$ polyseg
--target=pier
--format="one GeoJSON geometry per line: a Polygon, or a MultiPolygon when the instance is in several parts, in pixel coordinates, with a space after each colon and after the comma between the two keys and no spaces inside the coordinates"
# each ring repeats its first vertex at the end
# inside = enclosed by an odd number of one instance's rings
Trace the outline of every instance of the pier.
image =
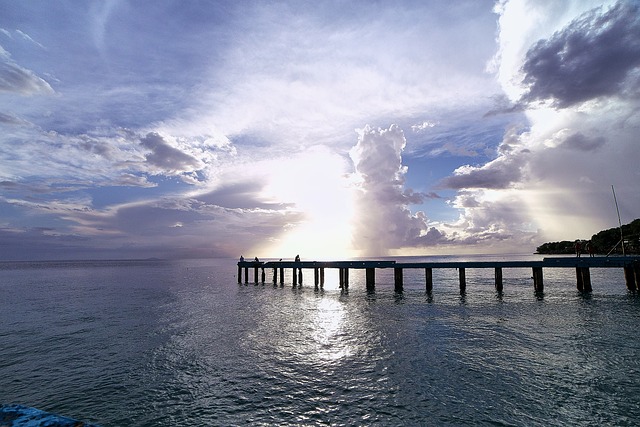
{"type": "Polygon", "coordinates": [[[249,282],[249,271],[253,270],[254,283],[264,283],[266,279],[266,271],[271,271],[273,284],[284,284],[285,269],[292,269],[293,285],[303,285],[303,270],[313,270],[314,286],[324,286],[325,269],[339,269],[339,287],[344,288],[349,287],[349,271],[353,269],[364,269],[366,290],[375,290],[376,269],[394,269],[394,291],[403,292],[403,272],[407,269],[423,269],[425,276],[425,288],[428,293],[433,292],[433,269],[457,269],[461,294],[466,293],[466,270],[471,269],[495,269],[495,288],[497,292],[503,292],[503,269],[514,268],[531,268],[534,293],[542,293],[544,289],[544,279],[543,270],[549,268],[575,269],[577,289],[581,292],[592,292],[590,268],[622,268],[627,288],[634,292],[640,291],[640,256],[627,256],[625,257],[557,257],[545,258],[539,261],[473,261],[429,262],[400,262],[384,260],[346,261],[269,261],[265,262],[247,261],[238,261],[238,283],[242,283],[244,271],[244,284],[249,282]]]}

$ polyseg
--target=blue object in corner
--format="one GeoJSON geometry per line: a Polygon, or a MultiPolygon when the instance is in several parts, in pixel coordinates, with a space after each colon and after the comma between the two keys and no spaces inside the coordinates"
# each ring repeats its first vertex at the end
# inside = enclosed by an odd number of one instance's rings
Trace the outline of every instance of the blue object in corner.
{"type": "Polygon", "coordinates": [[[89,424],[66,417],[53,414],[34,408],[17,404],[0,405],[0,427],[100,427],[94,424],[89,424]]]}

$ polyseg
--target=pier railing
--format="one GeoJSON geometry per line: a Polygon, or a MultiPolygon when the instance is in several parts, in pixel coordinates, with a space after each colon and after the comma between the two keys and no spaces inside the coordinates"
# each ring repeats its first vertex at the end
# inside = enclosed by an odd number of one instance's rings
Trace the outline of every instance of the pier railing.
{"type": "Polygon", "coordinates": [[[464,293],[466,289],[466,270],[494,268],[495,272],[495,287],[498,292],[503,291],[503,279],[502,270],[506,268],[532,268],[534,292],[541,293],[544,289],[543,268],[575,268],[577,289],[582,292],[592,292],[590,268],[622,268],[628,290],[640,292],[640,256],[628,256],[626,257],[554,257],[536,261],[455,261],[433,262],[400,262],[384,260],[334,261],[238,261],[238,283],[242,283],[243,271],[246,284],[249,280],[249,269],[254,269],[254,283],[266,282],[266,270],[271,270],[273,283],[284,283],[284,269],[292,269],[293,284],[303,285],[303,269],[314,271],[314,286],[323,286],[325,269],[338,269],[340,288],[349,287],[349,269],[364,269],[366,286],[369,291],[375,288],[375,269],[394,268],[394,290],[401,292],[403,288],[403,273],[405,269],[425,269],[425,290],[430,293],[433,289],[433,269],[458,269],[460,292],[464,293]]]}

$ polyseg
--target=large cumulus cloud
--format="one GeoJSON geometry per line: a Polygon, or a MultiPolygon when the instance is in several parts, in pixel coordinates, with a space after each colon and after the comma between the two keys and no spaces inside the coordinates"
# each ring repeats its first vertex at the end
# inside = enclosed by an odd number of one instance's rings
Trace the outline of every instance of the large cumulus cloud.
{"type": "Polygon", "coordinates": [[[408,168],[402,164],[402,152],[407,143],[402,130],[395,124],[386,129],[377,129],[367,126],[360,130],[358,141],[350,152],[359,181],[358,192],[356,196],[356,215],[353,234],[354,247],[366,255],[386,255],[389,250],[410,247],[431,245],[445,240],[445,236],[434,227],[429,227],[426,215],[421,211],[413,214],[408,205],[421,203],[425,196],[405,187],[405,176],[408,168]]]}

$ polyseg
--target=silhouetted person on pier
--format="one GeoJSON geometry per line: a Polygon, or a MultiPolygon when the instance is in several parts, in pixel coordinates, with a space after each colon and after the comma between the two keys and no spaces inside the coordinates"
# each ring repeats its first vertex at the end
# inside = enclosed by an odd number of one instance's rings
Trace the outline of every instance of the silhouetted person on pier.
{"type": "Polygon", "coordinates": [[[576,256],[579,257],[581,256],[582,248],[581,242],[578,240],[575,241],[575,246],[576,256]]]}
{"type": "MultiPolygon", "coordinates": [[[[301,286],[302,283],[302,271],[300,267],[298,267],[298,281],[301,286]]],[[[299,263],[300,261],[300,256],[296,254],[294,262],[299,263]]]]}
{"type": "Polygon", "coordinates": [[[244,262],[245,260],[243,256],[241,254],[240,258],[240,262],[244,262]]]}
{"type": "Polygon", "coordinates": [[[594,257],[594,249],[593,245],[591,241],[588,241],[586,244],[586,248],[589,255],[589,257],[594,257]]]}
{"type": "Polygon", "coordinates": [[[257,256],[254,258],[254,260],[257,264],[258,263],[260,262],[257,256]]]}

